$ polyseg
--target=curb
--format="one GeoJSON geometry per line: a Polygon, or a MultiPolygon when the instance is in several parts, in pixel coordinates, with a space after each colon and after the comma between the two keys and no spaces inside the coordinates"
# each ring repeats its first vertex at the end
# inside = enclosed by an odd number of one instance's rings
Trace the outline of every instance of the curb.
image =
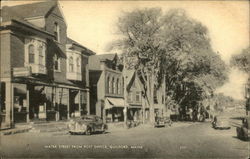
{"type": "Polygon", "coordinates": [[[17,129],[15,130],[16,129],[6,130],[4,132],[0,132],[0,135],[11,135],[19,133],[23,133],[27,132],[32,128],[30,127],[28,128],[17,129]]]}

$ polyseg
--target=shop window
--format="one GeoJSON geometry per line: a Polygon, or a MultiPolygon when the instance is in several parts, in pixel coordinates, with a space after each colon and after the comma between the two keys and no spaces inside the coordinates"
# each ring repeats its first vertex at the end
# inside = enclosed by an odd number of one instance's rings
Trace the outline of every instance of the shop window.
{"type": "Polygon", "coordinates": [[[5,104],[5,83],[1,82],[0,85],[0,92],[1,90],[0,95],[0,102],[1,106],[0,111],[4,113],[5,113],[6,109],[5,104]]]}
{"type": "Polygon", "coordinates": [[[32,44],[31,43],[28,47],[29,63],[35,63],[35,58],[34,45],[32,44]]]}

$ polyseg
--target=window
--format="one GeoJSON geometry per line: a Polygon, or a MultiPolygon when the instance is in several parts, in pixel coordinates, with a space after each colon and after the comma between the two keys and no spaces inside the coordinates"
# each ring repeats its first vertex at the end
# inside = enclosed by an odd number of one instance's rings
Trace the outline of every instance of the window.
{"type": "Polygon", "coordinates": [[[38,49],[39,55],[39,63],[40,65],[44,65],[44,57],[43,50],[43,46],[40,45],[38,49]]]}
{"type": "Polygon", "coordinates": [[[117,84],[116,82],[117,86],[117,94],[121,94],[120,89],[120,82],[118,78],[117,80],[117,84]]]}
{"type": "Polygon", "coordinates": [[[59,42],[60,40],[60,32],[59,34],[60,30],[59,26],[57,22],[55,22],[54,25],[54,32],[55,40],[59,42]]]}
{"type": "Polygon", "coordinates": [[[140,98],[141,100],[140,96],[140,92],[136,92],[136,102],[140,102],[140,98]]]}
{"type": "Polygon", "coordinates": [[[107,91],[105,92],[109,93],[110,91],[110,79],[111,78],[107,77],[107,85],[106,89],[107,91]]]}
{"type": "Polygon", "coordinates": [[[115,85],[115,80],[113,76],[112,83],[112,93],[115,94],[116,93],[115,90],[116,92],[115,85]]]}
{"type": "Polygon", "coordinates": [[[112,81],[113,80],[109,79],[109,88],[108,86],[109,90],[109,93],[112,93],[112,81]]]}
{"type": "Polygon", "coordinates": [[[76,60],[77,68],[77,72],[80,73],[81,71],[81,64],[79,56],[76,60]]]}
{"type": "Polygon", "coordinates": [[[28,48],[29,59],[29,63],[35,63],[35,59],[34,46],[33,44],[30,44],[28,48]]]}
{"type": "Polygon", "coordinates": [[[74,72],[74,68],[73,57],[70,57],[69,60],[69,72],[74,72]]]}
{"type": "Polygon", "coordinates": [[[60,71],[60,59],[56,54],[54,57],[54,70],[59,71],[60,71]]]}
{"type": "Polygon", "coordinates": [[[133,102],[133,93],[132,92],[128,92],[128,102],[133,102]]]}

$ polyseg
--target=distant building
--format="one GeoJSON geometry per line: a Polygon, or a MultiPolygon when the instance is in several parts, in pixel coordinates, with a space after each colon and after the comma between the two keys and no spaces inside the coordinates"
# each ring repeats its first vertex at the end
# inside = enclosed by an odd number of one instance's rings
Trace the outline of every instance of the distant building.
{"type": "Polygon", "coordinates": [[[89,94],[88,65],[88,56],[95,54],[83,46],[67,37],[67,25],[59,5],[56,1],[48,2],[43,2],[14,6],[9,7],[5,6],[1,9],[1,24],[0,28],[1,40],[0,79],[1,85],[1,112],[2,128],[8,128],[14,125],[15,123],[46,120],[63,120],[75,116],[79,116],[83,114],[89,113],[89,102],[88,98],[89,94]]]}

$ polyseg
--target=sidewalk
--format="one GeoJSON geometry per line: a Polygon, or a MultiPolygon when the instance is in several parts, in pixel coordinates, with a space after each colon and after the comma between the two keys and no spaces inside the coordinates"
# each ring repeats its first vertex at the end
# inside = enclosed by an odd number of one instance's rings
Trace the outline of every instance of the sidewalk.
{"type": "Polygon", "coordinates": [[[15,127],[15,128],[8,129],[2,130],[0,131],[0,135],[10,135],[14,134],[27,132],[32,129],[32,126],[30,125],[18,125],[16,126],[15,127]]]}

